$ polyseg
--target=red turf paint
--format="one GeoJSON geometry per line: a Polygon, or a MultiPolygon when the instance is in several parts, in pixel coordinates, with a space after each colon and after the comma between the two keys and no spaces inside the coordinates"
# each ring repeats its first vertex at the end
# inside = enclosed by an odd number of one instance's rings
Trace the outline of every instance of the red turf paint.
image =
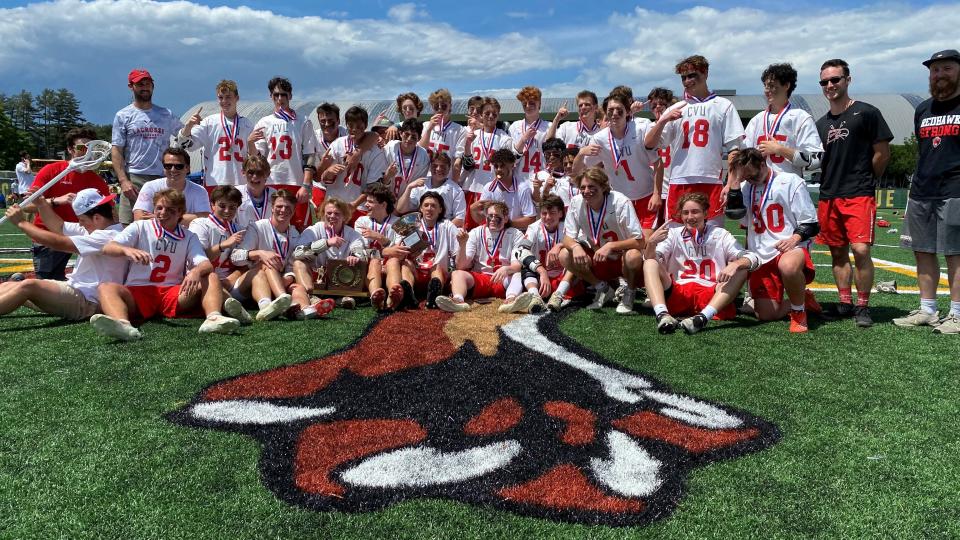
{"type": "Polygon", "coordinates": [[[520,421],[523,415],[522,406],[513,398],[502,398],[488,405],[465,425],[464,431],[467,435],[480,436],[489,435],[506,432],[515,427],[520,421]]]}
{"type": "Polygon", "coordinates": [[[579,446],[592,443],[595,438],[595,432],[596,416],[590,411],[568,402],[556,401],[551,401],[544,404],[543,409],[545,413],[566,423],[565,429],[560,437],[563,442],[570,445],[579,446]]]}
{"type": "Polygon", "coordinates": [[[579,510],[598,511],[608,513],[640,513],[645,508],[644,501],[606,495],[593,485],[578,468],[571,464],[561,464],[533,480],[517,486],[501,489],[498,494],[514,502],[536,505],[556,510],[579,510]]]}
{"type": "Polygon", "coordinates": [[[626,432],[635,437],[661,440],[683,448],[692,453],[702,453],[715,450],[758,437],[759,431],[754,428],[740,430],[734,429],[727,429],[715,430],[689,426],[678,421],[649,411],[644,411],[612,422],[613,426],[626,432]]]}

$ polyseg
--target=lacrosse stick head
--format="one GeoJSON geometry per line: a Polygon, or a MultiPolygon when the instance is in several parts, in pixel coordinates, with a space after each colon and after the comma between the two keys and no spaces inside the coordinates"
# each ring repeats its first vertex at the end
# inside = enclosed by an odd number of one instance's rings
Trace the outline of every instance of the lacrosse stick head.
{"type": "Polygon", "coordinates": [[[112,144],[110,142],[99,140],[91,140],[86,143],[87,149],[85,154],[70,161],[70,166],[75,169],[86,170],[96,169],[102,162],[110,157],[112,144]]]}

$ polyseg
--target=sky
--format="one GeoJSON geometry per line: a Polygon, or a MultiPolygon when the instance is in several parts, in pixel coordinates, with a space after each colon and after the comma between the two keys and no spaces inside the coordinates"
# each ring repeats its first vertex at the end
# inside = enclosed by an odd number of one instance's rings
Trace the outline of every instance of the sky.
{"type": "Polygon", "coordinates": [[[569,1],[393,2],[366,0],[350,2],[297,2],[289,0],[247,0],[242,6],[222,1],[62,0],[29,3],[0,0],[0,93],[38,92],[45,88],[67,88],[74,92],[88,121],[107,124],[131,99],[126,77],[132,67],[148,68],[157,83],[153,101],[179,115],[197,103],[214,99],[215,84],[223,78],[237,80],[242,99],[267,100],[266,81],[277,74],[290,78],[296,100],[392,99],[401,92],[414,91],[424,98],[433,90],[446,86],[456,98],[480,93],[512,97],[523,85],[537,85],[548,97],[572,96],[584,88],[603,96],[615,85],[628,84],[641,96],[655,85],[680,90],[674,64],[690,54],[703,54],[710,62],[710,88],[736,89],[740,94],[761,94],[760,74],[769,63],[790,61],[799,72],[799,93],[819,93],[818,68],[825,59],[840,57],[852,64],[852,93],[927,92],[927,71],[920,63],[938,49],[960,48],[960,3],[890,2],[863,4],[847,0],[778,2],[752,0],[705,2],[674,0],[637,4],[607,0],[569,1]]]}

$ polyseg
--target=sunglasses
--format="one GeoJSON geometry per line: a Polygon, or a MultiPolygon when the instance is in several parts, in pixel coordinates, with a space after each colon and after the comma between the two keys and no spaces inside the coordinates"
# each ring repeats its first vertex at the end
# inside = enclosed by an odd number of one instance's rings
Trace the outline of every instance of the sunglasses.
{"type": "Polygon", "coordinates": [[[825,87],[829,84],[833,84],[835,85],[846,78],[845,76],[835,76],[837,77],[832,77],[828,79],[823,79],[818,82],[821,87],[825,87]]]}
{"type": "Polygon", "coordinates": [[[86,144],[75,144],[74,146],[74,150],[78,152],[86,152],[88,148],[86,144]]]}
{"type": "Polygon", "coordinates": [[[561,156],[565,153],[563,151],[555,150],[548,150],[543,152],[546,157],[556,157],[561,156]]]}
{"type": "Polygon", "coordinates": [[[271,95],[276,98],[287,98],[289,97],[289,93],[285,92],[275,92],[271,95]]]}
{"type": "Polygon", "coordinates": [[[503,221],[504,218],[502,216],[494,214],[490,214],[485,216],[487,221],[503,221]]]}
{"type": "Polygon", "coordinates": [[[163,163],[163,168],[166,170],[183,170],[186,166],[185,164],[179,163],[176,164],[172,163],[163,163]]]}
{"type": "Polygon", "coordinates": [[[699,72],[689,72],[691,73],[681,74],[681,80],[683,80],[694,79],[699,78],[700,74],[699,72]]]}

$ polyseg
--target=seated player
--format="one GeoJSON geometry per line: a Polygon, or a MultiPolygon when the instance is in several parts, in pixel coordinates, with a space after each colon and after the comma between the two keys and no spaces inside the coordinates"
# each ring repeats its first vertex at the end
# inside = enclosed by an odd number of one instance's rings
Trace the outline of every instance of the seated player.
{"type": "Polygon", "coordinates": [[[134,219],[139,220],[154,218],[153,200],[156,193],[166,189],[173,189],[183,194],[186,201],[186,211],[181,224],[187,227],[192,220],[209,215],[211,209],[207,191],[202,187],[187,180],[187,176],[190,171],[190,158],[188,153],[180,148],[173,147],[165,149],[162,158],[165,177],[146,182],[141,189],[133,209],[134,219]]]}
{"type": "Polygon", "coordinates": [[[533,202],[531,184],[527,181],[516,176],[521,173],[515,169],[516,156],[511,149],[496,150],[490,159],[494,169],[494,179],[480,195],[480,200],[470,206],[470,210],[475,221],[482,222],[482,217],[488,201],[502,201],[510,210],[509,218],[512,227],[523,232],[536,218],[536,209],[533,202]]]}
{"type": "Polygon", "coordinates": [[[238,187],[242,196],[242,201],[237,213],[236,221],[240,229],[245,229],[251,224],[262,219],[269,219],[271,215],[271,207],[272,193],[277,190],[266,185],[270,175],[270,165],[266,158],[258,153],[249,156],[244,160],[242,168],[245,184],[238,187]]]}
{"type": "MultiPolygon", "coordinates": [[[[516,243],[522,239],[522,234],[510,225],[508,208],[503,202],[494,201],[487,204],[484,214],[486,224],[467,232],[461,229],[457,239],[459,243],[456,258],[456,269],[451,276],[451,296],[437,296],[436,303],[441,310],[451,312],[469,311],[472,307],[464,300],[468,298],[479,299],[495,297],[505,297],[510,301],[515,300],[522,288],[519,271],[520,265],[512,256],[516,243]]],[[[530,297],[526,294],[524,303],[529,307],[530,297]]]]}
{"type": "Polygon", "coordinates": [[[131,320],[145,321],[158,316],[169,318],[191,318],[201,313],[207,315],[199,330],[202,333],[233,333],[241,325],[237,319],[223,316],[219,311],[224,302],[219,280],[196,235],[182,226],[181,220],[186,208],[184,194],[174,189],[165,189],[155,193],[152,203],[154,219],[134,221],[104,246],[102,253],[107,256],[124,257],[131,262],[124,283],[103,283],[98,287],[102,314],[93,315],[90,319],[93,328],[100,334],[124,341],[142,339],[142,332],[131,324],[131,320]]]}
{"type": "Polygon", "coordinates": [[[239,226],[235,220],[242,198],[240,191],[235,187],[228,185],[213,187],[211,194],[213,213],[206,217],[197,218],[190,223],[189,230],[197,235],[227,295],[223,306],[228,315],[238,320],[245,325],[252,323],[252,318],[237,299],[230,297],[230,293],[244,272],[231,262],[231,251],[241,243],[246,231],[239,226]]]}
{"type": "Polygon", "coordinates": [[[387,164],[387,168],[384,174],[384,183],[388,185],[397,199],[412,181],[426,176],[430,169],[430,160],[429,151],[417,144],[422,130],[422,124],[414,118],[402,121],[399,129],[400,141],[392,140],[386,143],[383,151],[387,164]]]}
{"type": "Polygon", "coordinates": [[[441,195],[444,201],[445,211],[444,217],[458,227],[463,227],[466,213],[465,195],[459,185],[449,178],[451,164],[449,156],[445,153],[435,153],[431,162],[431,173],[429,177],[418,179],[410,183],[401,195],[397,202],[397,214],[403,214],[413,211],[419,206],[421,197],[428,191],[433,191],[441,195]]]}
{"type": "MultiPolygon", "coordinates": [[[[369,185],[366,191],[366,214],[357,219],[355,226],[356,231],[360,233],[367,256],[368,263],[367,276],[367,289],[370,293],[371,304],[378,310],[386,309],[387,294],[383,286],[383,274],[388,269],[384,261],[383,250],[393,244],[396,234],[392,227],[396,220],[393,215],[394,209],[394,195],[390,188],[380,183],[369,185]]],[[[399,280],[399,266],[396,270],[395,280],[399,280]]],[[[402,294],[402,290],[397,284],[399,291],[395,294],[402,294]]],[[[401,134],[406,133],[401,130],[401,134]]]]}
{"type": "Polygon", "coordinates": [[[566,249],[561,253],[561,262],[566,269],[588,284],[594,286],[596,292],[594,300],[587,309],[598,310],[613,298],[614,291],[608,283],[624,276],[626,283],[624,294],[616,310],[618,314],[628,315],[634,313],[633,306],[638,282],[642,280],[641,271],[643,260],[641,251],[644,247],[643,235],[632,202],[619,192],[611,191],[607,175],[600,167],[591,167],[579,176],[579,194],[573,198],[565,219],[563,244],[566,249]]]}
{"type": "Polygon", "coordinates": [[[813,204],[802,178],[792,173],[775,171],[767,166],[765,156],[757,148],[748,148],[738,152],[731,161],[731,174],[742,184],[747,207],[750,209],[742,224],[747,227],[747,248],[758,255],[761,266],[750,274],[749,285],[757,317],[761,320],[779,320],[790,313],[790,332],[801,333],[808,331],[806,312],[821,313],[822,309],[811,292],[804,287],[813,281],[816,272],[809,253],[810,239],[816,236],[819,231],[816,208],[813,204]],[[789,301],[783,302],[784,291],[789,301]]]}
{"type": "MultiPolygon", "coordinates": [[[[348,135],[335,140],[327,152],[320,167],[322,184],[326,199],[336,198],[348,202],[354,210],[346,216],[351,224],[364,212],[360,209],[364,200],[363,189],[367,185],[381,180],[387,167],[385,155],[382,148],[375,146],[366,151],[364,142],[377,135],[368,136],[366,132],[368,117],[367,111],[360,107],[354,106],[347,110],[345,114],[348,135]],[[347,162],[358,153],[362,153],[358,167],[350,169],[347,162]],[[333,163],[326,167],[326,162],[333,163]]],[[[326,208],[322,203],[317,207],[326,208]]]]}
{"type": "Polygon", "coordinates": [[[551,194],[559,196],[563,201],[564,209],[568,208],[571,200],[579,191],[571,182],[566,165],[566,159],[567,151],[562,140],[558,138],[550,138],[543,142],[543,152],[546,162],[546,170],[531,175],[530,180],[532,188],[532,196],[534,203],[539,204],[544,197],[551,194]]]}
{"type": "MultiPolygon", "coordinates": [[[[338,260],[346,261],[348,265],[355,266],[362,261],[368,260],[363,237],[358,231],[348,225],[346,220],[350,217],[353,207],[345,201],[335,198],[327,198],[323,204],[323,221],[304,230],[300,245],[294,255],[296,262],[294,266],[296,273],[304,279],[315,270],[328,265],[331,261],[338,260]]],[[[347,309],[353,309],[356,305],[356,300],[348,295],[340,298],[340,306],[347,309]]]]}
{"type": "Polygon", "coordinates": [[[724,320],[735,318],[736,312],[733,301],[747,278],[749,270],[759,268],[759,257],[743,249],[726,229],[707,223],[706,218],[709,207],[708,199],[703,193],[693,192],[684,195],[678,202],[684,227],[670,227],[667,222],[654,231],[646,248],[646,259],[643,266],[647,294],[651,301],[657,320],[657,329],[662,334],[673,333],[679,324],[689,335],[702,330],[712,318],[724,320]],[[673,316],[692,316],[679,323],[673,316]]]}
{"type": "Polygon", "coordinates": [[[528,228],[525,236],[530,243],[530,249],[542,266],[537,269],[538,276],[525,278],[523,283],[529,288],[528,283],[529,279],[535,279],[539,286],[539,292],[542,298],[549,298],[548,307],[553,311],[558,311],[570,292],[571,284],[575,278],[573,274],[565,269],[560,261],[560,255],[563,250],[563,223],[565,216],[564,201],[556,195],[550,194],[544,197],[540,204],[540,219],[528,228]]]}
{"type": "Polygon", "coordinates": [[[251,297],[257,302],[259,310],[256,317],[258,321],[272,320],[283,313],[296,320],[319,318],[333,311],[333,301],[311,301],[309,294],[312,284],[309,280],[298,280],[293,272],[293,252],[300,243],[300,233],[291,224],[297,202],[296,195],[286,190],[275,190],[271,195],[271,218],[258,220],[249,226],[240,245],[231,252],[231,260],[235,266],[249,268],[234,285],[233,294],[245,298],[251,297]]]}
{"type": "Polygon", "coordinates": [[[41,311],[69,320],[86,320],[100,311],[97,284],[107,282],[122,283],[126,273],[126,264],[101,254],[102,249],[123,227],[115,222],[113,215],[113,201],[117,195],[102,196],[96,188],[87,188],[77,193],[71,205],[78,222],[64,222],[44,197],[37,198],[35,205],[46,228],[41,228],[26,220],[19,206],[12,206],[5,211],[8,219],[36,243],[58,251],[79,255],[72,273],[68,274],[66,282],[44,279],[30,279],[0,283],[0,315],[6,315],[29,301],[41,311]]]}

